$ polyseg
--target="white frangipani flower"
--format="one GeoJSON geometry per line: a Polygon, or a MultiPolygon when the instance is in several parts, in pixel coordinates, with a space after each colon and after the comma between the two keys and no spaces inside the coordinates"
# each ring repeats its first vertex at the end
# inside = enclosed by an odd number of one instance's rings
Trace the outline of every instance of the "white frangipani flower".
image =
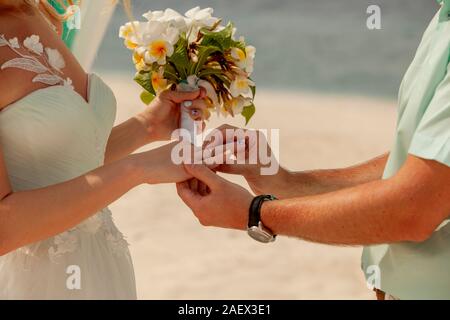
{"type": "Polygon", "coordinates": [[[151,78],[152,86],[155,91],[157,94],[166,89],[167,87],[168,82],[167,79],[164,78],[164,69],[161,65],[158,70],[159,71],[153,71],[151,74],[151,78]]]}
{"type": "Polygon", "coordinates": [[[254,86],[255,85],[253,81],[252,81],[248,78],[244,76],[237,76],[235,80],[233,80],[230,86],[230,92],[232,96],[236,98],[240,96],[241,95],[245,95],[250,94],[251,90],[250,86],[254,86]]]}
{"type": "Polygon", "coordinates": [[[232,115],[236,115],[241,114],[244,109],[244,107],[248,106],[252,104],[252,99],[241,96],[238,96],[227,102],[225,107],[221,110],[222,115],[227,116],[230,110],[232,115]]]}
{"type": "Polygon", "coordinates": [[[119,37],[124,39],[124,43],[127,48],[131,50],[133,50],[137,48],[142,42],[142,32],[145,27],[146,29],[146,24],[142,23],[138,21],[133,21],[135,22],[129,22],[124,25],[120,27],[119,33],[119,37]]]}
{"type": "Polygon", "coordinates": [[[143,14],[143,17],[147,19],[149,21],[157,21],[157,19],[159,19],[164,16],[164,11],[158,10],[154,11],[148,11],[147,13],[143,14]]]}
{"type": "Polygon", "coordinates": [[[144,55],[145,62],[149,64],[156,62],[160,65],[164,65],[166,62],[166,57],[170,57],[174,51],[174,45],[163,38],[156,38],[150,40],[148,46],[147,44],[147,49],[144,55]]]}
{"type": "Polygon", "coordinates": [[[151,64],[158,61],[158,64],[163,65],[166,63],[166,57],[169,57],[173,54],[175,45],[178,41],[180,34],[179,29],[172,27],[165,28],[161,23],[151,23],[151,24],[144,33],[144,37],[142,41],[143,44],[141,48],[137,48],[137,51],[143,53],[144,58],[146,63],[151,64]]]}
{"type": "Polygon", "coordinates": [[[253,72],[254,64],[254,60],[256,52],[256,51],[255,47],[251,46],[247,46],[245,49],[245,53],[242,49],[238,48],[232,48],[231,51],[231,55],[235,62],[238,67],[250,74],[253,72]]]}
{"type": "Polygon", "coordinates": [[[191,9],[185,13],[186,18],[187,16],[187,21],[188,27],[200,27],[198,28],[207,27],[211,27],[220,19],[213,17],[212,18],[213,10],[212,8],[199,9],[201,8],[197,6],[197,7],[191,9]]]}
{"type": "Polygon", "coordinates": [[[181,32],[185,32],[187,29],[186,19],[181,14],[174,10],[169,8],[164,11],[150,11],[143,15],[150,23],[157,22],[164,24],[167,27],[172,27],[177,29],[181,32]]]}
{"type": "Polygon", "coordinates": [[[26,48],[32,52],[37,54],[40,55],[42,54],[44,49],[42,43],[40,43],[40,37],[37,35],[33,35],[29,37],[28,37],[24,40],[23,44],[26,48]]]}
{"type": "Polygon", "coordinates": [[[49,48],[45,48],[45,51],[47,55],[48,61],[51,67],[59,71],[61,71],[61,69],[65,68],[66,65],[63,57],[58,50],[49,48]]]}
{"type": "Polygon", "coordinates": [[[119,32],[119,37],[125,39],[129,38],[136,35],[135,33],[135,29],[140,29],[140,27],[141,23],[139,21],[135,21],[133,22],[129,22],[124,25],[120,27],[119,32]]]}

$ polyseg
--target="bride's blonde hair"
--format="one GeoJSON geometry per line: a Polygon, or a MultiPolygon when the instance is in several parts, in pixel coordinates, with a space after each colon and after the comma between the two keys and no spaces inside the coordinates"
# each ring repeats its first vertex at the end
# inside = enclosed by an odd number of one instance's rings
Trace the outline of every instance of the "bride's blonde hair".
{"type": "Polygon", "coordinates": [[[23,7],[25,5],[38,7],[41,11],[43,13],[49,18],[61,22],[66,20],[70,17],[70,13],[66,11],[68,7],[72,5],[81,5],[82,0],[72,1],[74,0],[55,0],[54,2],[61,6],[64,9],[65,13],[63,14],[58,13],[56,9],[50,4],[48,0],[0,0],[0,6],[12,9],[19,8],[23,7]]]}
{"type": "MultiPolygon", "coordinates": [[[[45,14],[50,18],[54,19],[58,21],[65,21],[71,16],[67,13],[63,14],[59,14],[53,6],[49,2],[49,0],[42,0],[38,1],[34,0],[0,0],[0,6],[11,7],[11,8],[23,6],[24,4],[33,5],[41,4],[40,9],[45,14]]],[[[128,17],[132,20],[133,16],[131,6],[131,0],[111,0],[111,4],[121,2],[128,17]]],[[[66,10],[63,11],[67,12],[67,7],[75,4],[80,6],[83,0],[79,0],[75,1],[71,0],[53,0],[58,4],[66,10]]],[[[90,1],[96,1],[92,0],[90,1]]]]}

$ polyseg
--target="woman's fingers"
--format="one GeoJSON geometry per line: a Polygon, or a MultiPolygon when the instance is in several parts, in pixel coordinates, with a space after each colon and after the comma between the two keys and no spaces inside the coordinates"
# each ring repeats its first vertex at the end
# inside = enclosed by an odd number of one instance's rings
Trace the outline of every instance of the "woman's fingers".
{"type": "Polygon", "coordinates": [[[207,110],[207,105],[203,99],[196,99],[198,100],[186,101],[182,103],[182,107],[189,112],[190,117],[195,121],[203,121],[204,119],[204,115],[206,108],[207,110]]]}
{"type": "Polygon", "coordinates": [[[182,103],[184,101],[192,101],[199,98],[201,95],[202,97],[202,92],[200,89],[192,91],[183,91],[169,90],[169,89],[164,91],[160,94],[160,98],[163,100],[168,100],[178,104],[178,103],[182,103]]]}

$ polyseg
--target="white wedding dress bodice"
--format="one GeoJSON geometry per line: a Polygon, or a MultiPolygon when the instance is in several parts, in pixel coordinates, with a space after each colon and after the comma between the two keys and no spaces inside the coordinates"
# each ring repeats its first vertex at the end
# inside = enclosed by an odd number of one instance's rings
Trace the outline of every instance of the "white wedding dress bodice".
{"type": "MultiPolygon", "coordinates": [[[[113,126],[116,112],[116,100],[110,88],[97,76],[92,73],[89,80],[88,102],[70,87],[71,79],[63,79],[51,86],[33,92],[0,111],[0,142],[10,182],[14,192],[41,188],[63,182],[84,174],[102,165],[107,141],[113,126]]],[[[127,242],[114,224],[109,209],[105,208],[76,227],[52,238],[23,247],[0,258],[0,299],[136,299],[136,294],[134,273],[127,242]]],[[[26,69],[31,72],[26,66],[9,61],[3,69],[8,67],[26,69]]],[[[39,80],[51,80],[50,76],[37,78],[39,80]]],[[[41,74],[52,74],[46,71],[41,74]]],[[[39,53],[34,54],[39,59],[39,53]]],[[[53,70],[58,77],[57,70],[53,70]]]]}

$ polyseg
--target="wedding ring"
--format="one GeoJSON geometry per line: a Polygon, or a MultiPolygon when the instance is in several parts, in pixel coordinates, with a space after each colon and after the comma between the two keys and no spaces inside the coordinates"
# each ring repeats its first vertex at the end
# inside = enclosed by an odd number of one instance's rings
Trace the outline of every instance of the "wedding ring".
{"type": "Polygon", "coordinates": [[[183,106],[187,108],[191,107],[193,105],[193,101],[188,100],[183,102],[183,106]]]}

